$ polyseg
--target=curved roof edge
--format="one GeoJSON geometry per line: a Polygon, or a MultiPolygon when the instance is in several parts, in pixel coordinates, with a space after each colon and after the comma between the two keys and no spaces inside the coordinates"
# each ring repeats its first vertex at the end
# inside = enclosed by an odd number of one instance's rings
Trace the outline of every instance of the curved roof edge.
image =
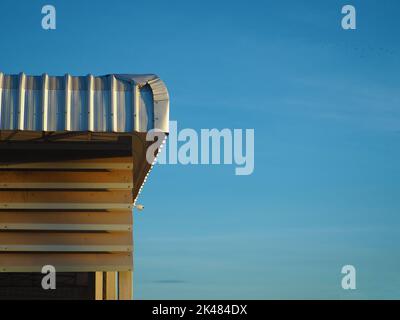
{"type": "Polygon", "coordinates": [[[0,73],[0,130],[50,131],[109,132],[123,133],[136,132],[146,132],[152,129],[158,129],[164,132],[169,133],[169,94],[164,82],[157,76],[153,74],[111,74],[100,76],[94,76],[90,74],[85,76],[72,76],[68,74],[61,76],[51,76],[44,74],[37,76],[30,76],[23,73],[11,75],[0,73]]]}
{"type": "Polygon", "coordinates": [[[151,89],[153,94],[154,124],[154,128],[155,128],[167,133],[169,132],[169,94],[167,88],[165,84],[157,75],[153,74],[134,75],[124,74],[116,74],[115,77],[124,80],[132,81],[140,87],[144,87],[145,85],[149,85],[151,89]]]}

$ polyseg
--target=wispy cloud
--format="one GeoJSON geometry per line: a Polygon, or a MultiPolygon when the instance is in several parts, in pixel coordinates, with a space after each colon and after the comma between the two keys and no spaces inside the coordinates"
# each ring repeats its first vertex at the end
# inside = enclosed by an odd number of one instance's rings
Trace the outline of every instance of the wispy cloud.
{"type": "Polygon", "coordinates": [[[187,281],[174,279],[161,279],[163,280],[158,280],[152,281],[153,283],[162,284],[182,284],[187,283],[187,281]]]}

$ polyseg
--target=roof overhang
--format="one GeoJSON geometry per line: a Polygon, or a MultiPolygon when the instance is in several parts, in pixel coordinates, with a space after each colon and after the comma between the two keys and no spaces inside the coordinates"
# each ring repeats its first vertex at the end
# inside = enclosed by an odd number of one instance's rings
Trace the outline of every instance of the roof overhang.
{"type": "Polygon", "coordinates": [[[146,158],[146,152],[151,143],[146,140],[146,132],[155,129],[168,134],[169,130],[169,96],[165,85],[160,78],[152,74],[141,75],[129,74],[113,74],[101,76],[72,76],[68,74],[64,76],[50,76],[46,74],[39,76],[29,76],[22,73],[15,75],[6,75],[0,72],[0,153],[4,154],[5,150],[27,148],[40,149],[41,145],[59,150],[68,144],[71,149],[82,143],[91,148],[102,148],[102,144],[108,148],[126,148],[125,136],[130,137],[134,166],[134,181],[133,200],[135,201],[154,163],[149,163],[146,158]]]}

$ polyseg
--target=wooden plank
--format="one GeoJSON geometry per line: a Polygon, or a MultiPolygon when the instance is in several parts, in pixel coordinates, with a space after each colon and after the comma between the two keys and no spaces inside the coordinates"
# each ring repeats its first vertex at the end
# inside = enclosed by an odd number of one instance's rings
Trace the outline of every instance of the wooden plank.
{"type": "Polygon", "coordinates": [[[126,232],[65,232],[22,232],[2,231],[0,234],[0,251],[12,251],[16,252],[25,251],[72,252],[125,252],[132,251],[132,232],[126,232]]]}
{"type": "Polygon", "coordinates": [[[0,189],[59,189],[63,190],[72,189],[100,189],[117,190],[132,189],[132,184],[128,183],[0,183],[0,189]]]}
{"type": "Polygon", "coordinates": [[[95,300],[103,300],[103,272],[99,271],[95,272],[95,300]]]}
{"type": "Polygon", "coordinates": [[[41,230],[76,231],[80,230],[85,231],[128,231],[132,230],[132,211],[101,212],[65,212],[61,211],[57,212],[38,212],[20,212],[0,211],[0,230],[41,230]]]}
{"type": "Polygon", "coordinates": [[[133,298],[133,275],[132,271],[119,271],[118,274],[118,299],[121,300],[132,300],[133,298]]]}
{"type": "Polygon", "coordinates": [[[132,204],[122,203],[61,203],[45,203],[47,202],[39,203],[31,203],[24,202],[20,203],[0,203],[0,210],[4,209],[7,210],[13,209],[14,210],[18,209],[23,210],[123,210],[132,209],[132,204]]]}
{"type": "Polygon", "coordinates": [[[117,272],[109,272],[109,271],[105,273],[106,281],[105,300],[116,300],[117,295],[116,288],[116,282],[117,272]]]}
{"type": "Polygon", "coordinates": [[[27,253],[29,252],[18,253],[0,252],[0,272],[41,272],[43,265],[53,265],[56,269],[57,272],[85,272],[108,271],[128,271],[132,270],[132,253],[129,252],[125,253],[27,253]]]}
{"type": "Polygon", "coordinates": [[[109,152],[106,150],[99,152],[88,151],[84,150],[76,151],[70,150],[66,151],[60,150],[55,151],[28,152],[21,150],[8,150],[6,151],[0,151],[0,163],[23,163],[58,162],[90,163],[130,163],[133,159],[130,152],[119,152],[115,151],[109,152]]]}
{"type": "Polygon", "coordinates": [[[128,162],[123,163],[103,162],[74,162],[70,161],[68,162],[43,162],[9,163],[0,163],[0,169],[35,169],[52,170],[56,169],[61,170],[78,170],[82,169],[87,170],[100,170],[98,169],[107,170],[118,169],[120,170],[133,168],[133,164],[128,162]]]}
{"type": "Polygon", "coordinates": [[[101,202],[108,203],[131,203],[131,190],[115,190],[105,191],[101,190],[91,191],[67,191],[39,190],[41,191],[31,190],[6,191],[0,190],[0,204],[11,203],[40,203],[44,202],[49,203],[58,203],[62,202],[71,203],[97,203],[101,202]]]}
{"type": "Polygon", "coordinates": [[[132,169],[133,158],[130,152],[108,152],[104,150],[101,152],[97,152],[82,150],[78,152],[76,151],[62,151],[64,150],[54,151],[29,152],[22,150],[13,150],[1,151],[0,149],[0,169],[63,169],[67,170],[88,169],[93,169],[97,170],[102,169],[106,170],[117,169],[132,169]]]}
{"type": "Polygon", "coordinates": [[[0,150],[90,150],[94,151],[109,150],[128,150],[132,147],[125,143],[114,142],[108,143],[98,141],[84,142],[45,142],[22,142],[0,142],[0,150]]]}
{"type": "Polygon", "coordinates": [[[50,172],[44,171],[0,171],[0,188],[9,188],[14,185],[18,186],[38,184],[39,185],[45,184],[54,185],[64,185],[68,186],[73,184],[80,185],[87,185],[91,184],[100,186],[103,185],[105,190],[107,185],[119,184],[124,185],[132,185],[132,170],[95,171],[54,171],[50,172]]]}
{"type": "Polygon", "coordinates": [[[1,223],[0,226],[0,230],[29,230],[58,231],[127,231],[131,230],[131,225],[127,224],[126,225],[116,224],[100,224],[96,223],[86,224],[40,224],[35,222],[35,223],[18,224],[6,223],[7,224],[1,223]]]}

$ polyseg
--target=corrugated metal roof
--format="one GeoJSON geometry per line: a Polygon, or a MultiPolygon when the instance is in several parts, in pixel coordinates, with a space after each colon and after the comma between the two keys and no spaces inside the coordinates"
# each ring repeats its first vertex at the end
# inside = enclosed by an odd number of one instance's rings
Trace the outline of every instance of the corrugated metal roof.
{"type": "Polygon", "coordinates": [[[72,76],[68,74],[64,76],[50,76],[46,74],[39,76],[30,76],[23,73],[16,75],[7,75],[0,72],[0,130],[52,131],[107,132],[144,132],[155,128],[165,132],[169,132],[169,96],[165,84],[155,75],[113,74],[101,76],[72,76]]]}

